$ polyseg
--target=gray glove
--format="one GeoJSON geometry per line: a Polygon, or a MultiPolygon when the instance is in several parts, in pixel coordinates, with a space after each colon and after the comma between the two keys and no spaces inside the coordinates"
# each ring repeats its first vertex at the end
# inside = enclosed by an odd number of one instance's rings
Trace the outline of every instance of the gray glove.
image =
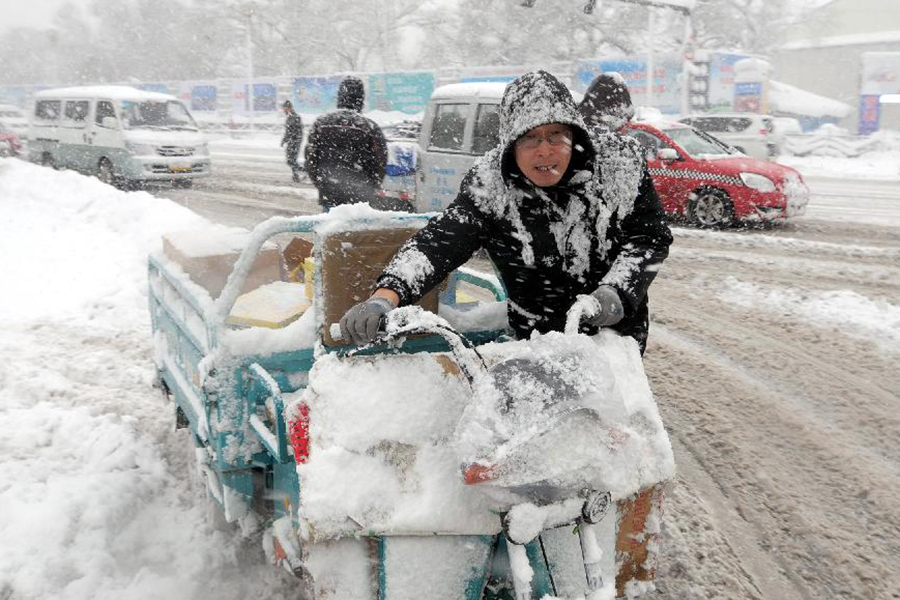
{"type": "Polygon", "coordinates": [[[612,286],[606,285],[601,285],[591,294],[598,302],[600,307],[596,315],[587,319],[586,322],[597,327],[606,327],[614,325],[620,321],[624,316],[624,307],[617,291],[612,286]]]}
{"type": "Polygon", "coordinates": [[[346,340],[351,340],[358,345],[366,344],[375,340],[379,327],[387,313],[396,308],[391,301],[383,297],[372,297],[365,301],[357,304],[347,311],[340,321],[340,327],[342,338],[346,340]]]}

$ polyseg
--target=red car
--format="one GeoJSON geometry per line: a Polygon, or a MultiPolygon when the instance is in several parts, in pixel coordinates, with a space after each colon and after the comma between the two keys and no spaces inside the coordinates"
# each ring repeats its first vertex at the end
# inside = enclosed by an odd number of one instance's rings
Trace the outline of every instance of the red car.
{"type": "Polygon", "coordinates": [[[769,161],[752,158],[738,152],[711,136],[682,123],[655,119],[630,121],[622,132],[637,139],[646,150],[649,169],[664,209],[669,215],[681,216],[703,227],[725,227],[736,221],[768,221],[803,215],[809,198],[809,191],[800,174],[794,169],[769,161]]]}
{"type": "Polygon", "coordinates": [[[0,129],[0,157],[9,156],[16,156],[20,154],[22,150],[18,137],[13,133],[0,129]]]}

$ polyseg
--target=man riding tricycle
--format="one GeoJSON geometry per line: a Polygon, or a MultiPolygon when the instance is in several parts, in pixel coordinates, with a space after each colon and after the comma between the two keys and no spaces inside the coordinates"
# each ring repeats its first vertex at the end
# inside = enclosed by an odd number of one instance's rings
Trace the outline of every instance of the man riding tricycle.
{"type": "Polygon", "coordinates": [[[176,405],[181,424],[189,428],[211,496],[228,518],[250,531],[261,531],[268,556],[300,577],[302,592],[309,598],[514,598],[634,596],[651,587],[663,490],[675,472],[671,449],[640,362],[647,335],[646,291],[672,240],[643,164],[606,186],[610,166],[624,168],[597,148],[603,141],[586,130],[565,87],[548,74],[537,71],[510,84],[501,106],[501,145],[475,163],[454,204],[425,224],[428,216],[379,213],[364,206],[345,206],[325,216],[271,219],[255,229],[216,300],[169,258],[158,254],[150,262],[151,300],[160,384],[176,405]],[[273,281],[242,294],[272,237],[313,233],[306,282],[273,281]],[[296,316],[265,320],[240,313],[265,293],[271,306],[295,306],[296,316]],[[501,280],[461,266],[478,248],[485,249],[501,280]],[[296,290],[313,284],[309,300],[296,290]]]}

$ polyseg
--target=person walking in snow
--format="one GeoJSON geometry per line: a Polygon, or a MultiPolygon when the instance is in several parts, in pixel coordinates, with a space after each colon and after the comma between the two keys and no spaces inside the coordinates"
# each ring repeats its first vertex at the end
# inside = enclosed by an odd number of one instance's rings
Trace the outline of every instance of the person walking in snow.
{"type": "Polygon", "coordinates": [[[292,178],[294,182],[299,182],[301,169],[297,159],[302,142],[303,134],[303,125],[301,117],[294,110],[292,104],[288,99],[282,105],[286,118],[283,137],[281,141],[281,146],[285,148],[286,161],[292,172],[292,178]]]}
{"type": "Polygon", "coordinates": [[[340,322],[343,337],[359,344],[373,340],[382,317],[395,307],[414,303],[482,247],[495,265],[508,293],[508,323],[518,339],[526,339],[534,332],[563,331],[567,312],[581,295],[592,295],[600,310],[580,326],[582,331],[591,335],[604,326],[633,337],[644,352],[648,331],[647,291],[667,253],[673,239],[645,164],[630,164],[630,172],[602,173],[599,160],[607,150],[598,148],[577,109],[568,89],[548,72],[536,71],[524,75],[507,85],[500,106],[500,145],[479,158],[464,178],[454,202],[419,231],[401,248],[378,279],[372,297],[348,310],[340,322]]]}
{"type": "Polygon", "coordinates": [[[306,170],[319,191],[319,201],[325,211],[342,204],[374,201],[384,179],[387,161],[387,145],[384,135],[376,123],[361,114],[365,99],[363,82],[355,77],[345,77],[340,84],[337,97],[337,110],[318,117],[314,123],[308,138],[305,152],[306,170]]]}

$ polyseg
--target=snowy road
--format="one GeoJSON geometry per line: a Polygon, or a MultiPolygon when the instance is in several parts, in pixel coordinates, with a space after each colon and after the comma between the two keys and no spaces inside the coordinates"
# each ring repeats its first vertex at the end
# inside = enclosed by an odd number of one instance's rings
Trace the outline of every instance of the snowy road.
{"type": "MultiPolygon", "coordinates": [[[[807,177],[813,195],[806,217],[771,229],[718,233],[678,227],[672,253],[652,290],[653,323],[646,366],[672,437],[679,468],[678,483],[670,497],[658,583],[664,599],[897,599],[900,579],[895,560],[900,553],[900,376],[896,367],[900,354],[900,184],[896,181],[807,177]]],[[[273,214],[315,211],[312,189],[291,187],[279,152],[241,153],[231,150],[216,157],[216,177],[194,191],[178,192],[177,200],[189,206],[202,195],[206,216],[235,224],[251,225],[267,209],[273,214]],[[262,191],[258,204],[235,199],[254,189],[262,191]]]]}

